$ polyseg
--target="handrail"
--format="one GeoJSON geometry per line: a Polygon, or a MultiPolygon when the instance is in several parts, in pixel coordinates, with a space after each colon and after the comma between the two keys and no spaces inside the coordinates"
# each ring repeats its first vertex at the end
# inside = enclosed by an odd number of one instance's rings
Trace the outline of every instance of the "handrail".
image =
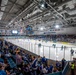
{"type": "Polygon", "coordinates": [[[69,68],[69,62],[67,62],[62,72],[62,75],[66,75],[67,72],[69,68]]]}
{"type": "Polygon", "coordinates": [[[60,71],[58,72],[46,74],[44,75],[62,75],[62,71],[60,71]]]}
{"type": "Polygon", "coordinates": [[[47,74],[45,75],[66,75],[67,72],[69,68],[69,63],[67,62],[63,70],[58,72],[47,74]]]}

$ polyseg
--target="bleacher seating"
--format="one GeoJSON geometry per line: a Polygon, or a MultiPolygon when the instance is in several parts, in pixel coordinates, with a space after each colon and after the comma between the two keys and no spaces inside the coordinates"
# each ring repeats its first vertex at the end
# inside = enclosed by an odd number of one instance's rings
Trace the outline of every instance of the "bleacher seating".
{"type": "Polygon", "coordinates": [[[4,60],[1,58],[0,57],[0,62],[3,63],[4,63],[4,60]]]}
{"type": "Polygon", "coordinates": [[[13,68],[17,67],[15,63],[11,58],[7,58],[7,60],[11,68],[13,68]]]}

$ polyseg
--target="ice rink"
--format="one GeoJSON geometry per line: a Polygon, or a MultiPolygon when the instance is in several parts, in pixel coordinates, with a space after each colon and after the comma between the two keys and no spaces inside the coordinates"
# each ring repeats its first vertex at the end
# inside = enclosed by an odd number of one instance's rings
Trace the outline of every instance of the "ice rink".
{"type": "Polygon", "coordinates": [[[62,59],[63,58],[64,58],[68,61],[70,61],[74,58],[76,58],[76,46],[69,43],[61,42],[54,43],[50,41],[49,42],[41,41],[43,40],[38,41],[40,40],[28,39],[6,39],[6,41],[10,42],[16,45],[29,51],[41,56],[44,56],[49,59],[61,61],[62,59]],[[72,49],[74,51],[72,56],[71,51],[72,49]],[[41,46],[39,46],[40,43],[41,46]]]}

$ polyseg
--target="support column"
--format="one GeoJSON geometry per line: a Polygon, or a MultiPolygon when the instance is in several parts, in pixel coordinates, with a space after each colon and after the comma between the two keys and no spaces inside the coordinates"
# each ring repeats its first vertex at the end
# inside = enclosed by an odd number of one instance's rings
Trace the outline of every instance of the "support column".
{"type": "Polygon", "coordinates": [[[43,47],[43,57],[44,55],[44,45],[43,47]]]}
{"type": "Polygon", "coordinates": [[[50,45],[49,47],[49,60],[50,58],[50,45]]]}

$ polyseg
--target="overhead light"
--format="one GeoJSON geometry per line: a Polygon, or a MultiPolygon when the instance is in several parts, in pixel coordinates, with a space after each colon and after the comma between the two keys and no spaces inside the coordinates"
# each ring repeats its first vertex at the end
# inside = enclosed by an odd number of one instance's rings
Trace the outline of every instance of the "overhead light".
{"type": "Polygon", "coordinates": [[[56,25],[55,28],[57,29],[61,26],[58,25],[56,25]]]}
{"type": "Polygon", "coordinates": [[[43,30],[45,28],[41,27],[40,30],[43,30]]]}
{"type": "Polygon", "coordinates": [[[43,4],[41,4],[41,7],[44,8],[46,6],[43,4]]]}
{"type": "Polygon", "coordinates": [[[12,34],[17,34],[19,32],[16,30],[12,30],[12,34]]]}
{"type": "Polygon", "coordinates": [[[40,27],[39,30],[43,31],[45,28],[46,27],[40,27]]]}
{"type": "Polygon", "coordinates": [[[40,9],[44,9],[47,8],[47,5],[45,1],[43,0],[41,0],[39,3],[39,7],[40,9]]]}

